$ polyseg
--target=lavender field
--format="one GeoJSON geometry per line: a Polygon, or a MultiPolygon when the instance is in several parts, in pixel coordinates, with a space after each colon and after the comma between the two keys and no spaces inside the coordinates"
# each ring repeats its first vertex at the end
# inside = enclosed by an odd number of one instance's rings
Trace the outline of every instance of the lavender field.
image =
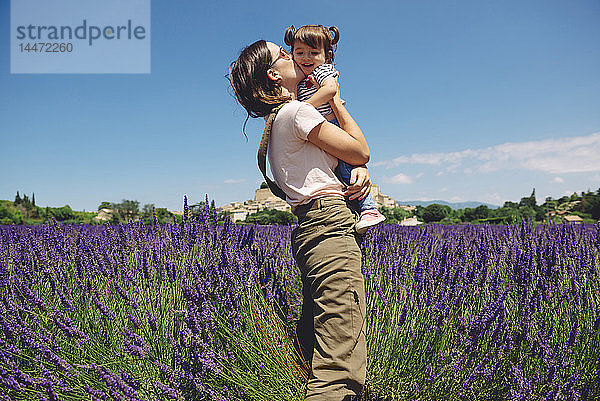
{"type": "MultiPolygon", "coordinates": [[[[299,316],[300,282],[290,249],[291,227],[217,225],[215,211],[207,210],[198,218],[172,224],[80,225],[0,226],[0,399],[97,400],[301,400],[307,375],[292,346],[293,321],[299,316]]],[[[363,266],[368,292],[368,315],[365,324],[369,351],[367,400],[459,399],[554,400],[600,399],[600,227],[588,225],[522,225],[509,226],[437,226],[416,227],[380,226],[366,234],[363,244],[363,266]]]]}

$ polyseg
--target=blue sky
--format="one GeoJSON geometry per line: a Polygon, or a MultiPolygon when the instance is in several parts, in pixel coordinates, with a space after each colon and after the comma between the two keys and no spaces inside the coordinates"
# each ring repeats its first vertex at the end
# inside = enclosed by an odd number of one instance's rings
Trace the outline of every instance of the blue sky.
{"type": "Polygon", "coordinates": [[[37,205],[61,206],[67,203],[76,210],[95,210],[100,202],[132,199],[179,211],[185,193],[193,204],[207,195],[219,205],[252,198],[262,178],[256,166],[256,150],[264,121],[252,121],[247,125],[248,142],[241,133],[245,112],[232,98],[224,74],[244,46],[260,38],[280,43],[287,26],[315,23],[338,26],[341,35],[336,54],[342,95],[367,138],[371,152],[370,174],[383,192],[398,200],[418,199],[475,200],[497,204],[529,195],[535,186],[538,199],[600,188],[600,4],[597,0],[559,1],[439,1],[347,2],[336,10],[337,2],[151,1],[151,74],[10,74],[10,1],[0,0],[0,110],[2,154],[0,161],[0,199],[13,199],[16,192],[36,195],[37,205]]]}

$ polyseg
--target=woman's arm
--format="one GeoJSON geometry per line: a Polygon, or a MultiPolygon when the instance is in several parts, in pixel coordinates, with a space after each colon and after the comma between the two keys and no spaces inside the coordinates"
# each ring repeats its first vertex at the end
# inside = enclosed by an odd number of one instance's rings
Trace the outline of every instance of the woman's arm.
{"type": "Polygon", "coordinates": [[[309,141],[333,156],[338,158],[352,165],[362,165],[367,163],[370,158],[370,152],[365,138],[360,129],[341,102],[338,88],[334,97],[330,103],[341,128],[328,122],[323,122],[312,129],[308,136],[309,141]]]}

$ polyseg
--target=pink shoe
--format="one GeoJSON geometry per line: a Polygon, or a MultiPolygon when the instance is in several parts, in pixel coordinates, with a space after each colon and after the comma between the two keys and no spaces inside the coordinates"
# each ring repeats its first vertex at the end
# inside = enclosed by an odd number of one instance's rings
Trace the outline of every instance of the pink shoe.
{"type": "Polygon", "coordinates": [[[385,220],[385,216],[384,216],[376,209],[369,209],[362,212],[361,213],[359,222],[356,224],[355,228],[357,233],[362,234],[366,232],[368,228],[379,224],[385,220]]]}

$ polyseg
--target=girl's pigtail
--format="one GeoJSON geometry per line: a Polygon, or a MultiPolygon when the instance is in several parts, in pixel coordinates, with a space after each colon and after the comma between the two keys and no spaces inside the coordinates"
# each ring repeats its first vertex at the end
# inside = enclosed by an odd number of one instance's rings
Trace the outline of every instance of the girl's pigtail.
{"type": "Polygon", "coordinates": [[[338,43],[339,39],[339,31],[337,27],[335,26],[331,26],[330,28],[329,26],[329,31],[332,33],[331,38],[331,44],[334,45],[338,43]]]}
{"type": "Polygon", "coordinates": [[[284,40],[285,44],[291,47],[293,46],[296,30],[294,26],[295,25],[293,25],[288,28],[287,29],[284,36],[284,40]]]}

